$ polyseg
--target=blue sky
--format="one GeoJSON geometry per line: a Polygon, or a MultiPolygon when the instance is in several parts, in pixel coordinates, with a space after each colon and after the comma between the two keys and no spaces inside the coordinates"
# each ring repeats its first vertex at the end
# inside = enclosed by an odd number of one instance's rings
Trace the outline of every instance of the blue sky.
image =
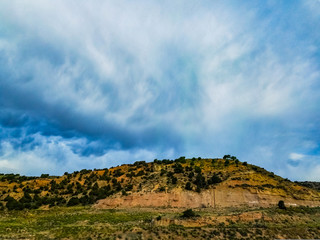
{"type": "Polygon", "coordinates": [[[137,161],[180,157],[220,157],[226,154],[236,155],[240,160],[261,166],[291,180],[320,180],[320,30],[320,0],[290,1],[113,1],[39,1],[0,1],[0,172],[38,175],[42,173],[61,174],[85,168],[104,168],[137,161]]]}

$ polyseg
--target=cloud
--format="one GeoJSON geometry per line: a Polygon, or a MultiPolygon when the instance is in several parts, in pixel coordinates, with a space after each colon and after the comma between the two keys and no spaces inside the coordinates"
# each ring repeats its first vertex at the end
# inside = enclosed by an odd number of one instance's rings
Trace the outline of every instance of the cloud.
{"type": "MultiPolygon", "coordinates": [[[[306,155],[319,155],[319,107],[316,103],[320,101],[319,86],[319,35],[316,30],[318,16],[313,2],[303,3],[251,3],[198,1],[165,1],[161,3],[145,1],[90,2],[80,1],[56,1],[54,5],[48,1],[34,1],[27,2],[13,1],[0,3],[0,132],[1,148],[0,161],[3,171],[19,171],[30,174],[45,172],[61,173],[85,167],[109,166],[135,160],[186,156],[219,156],[230,153],[237,156],[242,160],[254,163],[290,178],[296,178],[296,171],[286,165],[291,153],[306,155]],[[34,167],[37,163],[42,161],[44,166],[34,167]],[[22,162],[28,167],[22,168],[22,162]]],[[[310,170],[307,166],[300,175],[307,178],[310,170]]]]}

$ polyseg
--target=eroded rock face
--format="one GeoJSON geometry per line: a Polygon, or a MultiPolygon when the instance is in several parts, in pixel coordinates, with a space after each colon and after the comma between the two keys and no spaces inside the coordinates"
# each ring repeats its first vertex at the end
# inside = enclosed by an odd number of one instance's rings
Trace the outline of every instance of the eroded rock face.
{"type": "Polygon", "coordinates": [[[95,206],[98,208],[108,208],[119,207],[123,208],[134,207],[163,207],[186,208],[217,207],[239,207],[244,206],[255,207],[265,207],[276,206],[279,200],[284,200],[287,206],[308,206],[312,207],[316,206],[320,206],[320,200],[313,201],[311,200],[300,200],[273,194],[254,192],[245,189],[235,188],[227,188],[222,186],[215,189],[211,189],[205,190],[200,193],[180,189],[176,189],[170,192],[146,192],[142,193],[136,192],[126,196],[115,195],[106,199],[99,200],[95,206]]]}

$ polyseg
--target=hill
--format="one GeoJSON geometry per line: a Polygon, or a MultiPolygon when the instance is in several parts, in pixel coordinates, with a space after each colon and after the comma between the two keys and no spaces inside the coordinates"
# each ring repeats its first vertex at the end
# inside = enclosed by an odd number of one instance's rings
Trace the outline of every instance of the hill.
{"type": "Polygon", "coordinates": [[[123,165],[107,169],[83,170],[65,174],[59,177],[45,174],[39,177],[29,177],[12,174],[0,174],[0,205],[2,209],[14,210],[39,208],[57,206],[94,205],[95,208],[134,207],[176,207],[180,208],[227,207],[267,207],[274,206],[282,199],[287,206],[320,206],[320,192],[282,178],[257,166],[241,162],[233,156],[227,155],[220,159],[204,159],[198,158],[186,159],[182,157],[175,160],[157,160],[147,163],[143,161],[123,165]]]}

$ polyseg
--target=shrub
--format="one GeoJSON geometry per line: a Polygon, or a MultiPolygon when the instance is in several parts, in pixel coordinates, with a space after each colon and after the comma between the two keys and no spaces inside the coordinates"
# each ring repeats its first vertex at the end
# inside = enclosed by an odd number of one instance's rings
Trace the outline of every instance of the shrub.
{"type": "Polygon", "coordinates": [[[184,211],[181,217],[184,218],[190,218],[197,217],[197,216],[193,210],[192,209],[188,209],[184,211]]]}
{"type": "Polygon", "coordinates": [[[216,174],[215,174],[208,180],[208,184],[212,185],[210,184],[216,184],[222,182],[221,178],[216,174]]]}
{"type": "Polygon", "coordinates": [[[229,159],[226,159],[224,165],[227,166],[228,166],[230,162],[229,163],[229,159]]]}
{"type": "Polygon", "coordinates": [[[144,161],[137,161],[132,165],[140,167],[141,166],[145,166],[145,167],[149,165],[144,161]]]}
{"type": "Polygon", "coordinates": [[[137,176],[141,176],[145,175],[145,172],[142,170],[141,170],[135,175],[137,176]]]}
{"type": "Polygon", "coordinates": [[[278,203],[278,205],[279,209],[283,209],[286,210],[286,208],[283,200],[280,200],[278,203]]]}
{"type": "Polygon", "coordinates": [[[113,172],[113,176],[115,177],[119,177],[123,175],[124,173],[120,170],[122,169],[117,169],[113,172]]]}
{"type": "Polygon", "coordinates": [[[247,162],[243,162],[243,166],[247,166],[247,162]]]}
{"type": "Polygon", "coordinates": [[[128,195],[125,189],[123,189],[122,192],[122,196],[127,196],[128,195]]]}
{"type": "Polygon", "coordinates": [[[161,169],[160,174],[160,176],[162,176],[168,172],[164,169],[161,169]]]}
{"type": "Polygon", "coordinates": [[[200,173],[198,173],[197,177],[196,175],[196,180],[194,182],[195,185],[200,188],[204,188],[206,185],[205,177],[200,173]]]}
{"type": "Polygon", "coordinates": [[[180,157],[180,158],[175,160],[176,162],[185,163],[186,163],[186,160],[184,156],[180,157]]]}
{"type": "Polygon", "coordinates": [[[169,177],[169,178],[173,176],[174,174],[174,173],[170,171],[170,172],[167,173],[167,177],[169,177]]]}
{"type": "Polygon", "coordinates": [[[29,193],[25,192],[23,197],[18,201],[21,203],[28,203],[32,202],[32,198],[29,193]]]}
{"type": "Polygon", "coordinates": [[[190,182],[187,182],[185,188],[187,190],[192,190],[192,187],[190,182]]]}
{"type": "Polygon", "coordinates": [[[193,170],[194,169],[190,166],[186,166],[185,168],[185,172],[186,170],[188,172],[193,170]]]}
{"type": "Polygon", "coordinates": [[[183,173],[183,169],[184,170],[181,164],[180,163],[176,163],[174,166],[174,172],[177,173],[183,173]]]}
{"type": "Polygon", "coordinates": [[[133,185],[132,184],[128,184],[125,188],[126,191],[131,191],[133,189],[133,185]]]}
{"type": "Polygon", "coordinates": [[[157,164],[161,164],[161,160],[156,159],[155,158],[153,162],[157,164]]]}
{"type": "Polygon", "coordinates": [[[8,202],[7,200],[6,206],[8,210],[23,210],[24,207],[23,204],[17,201],[13,198],[10,198],[8,202]]]}
{"type": "Polygon", "coordinates": [[[80,201],[77,197],[73,197],[68,201],[67,206],[74,206],[80,204],[80,201]]]}
{"type": "Polygon", "coordinates": [[[176,177],[172,176],[171,178],[172,184],[176,184],[178,179],[176,177]]]}
{"type": "Polygon", "coordinates": [[[195,172],[197,173],[201,173],[201,168],[198,166],[195,167],[195,172]]]}

